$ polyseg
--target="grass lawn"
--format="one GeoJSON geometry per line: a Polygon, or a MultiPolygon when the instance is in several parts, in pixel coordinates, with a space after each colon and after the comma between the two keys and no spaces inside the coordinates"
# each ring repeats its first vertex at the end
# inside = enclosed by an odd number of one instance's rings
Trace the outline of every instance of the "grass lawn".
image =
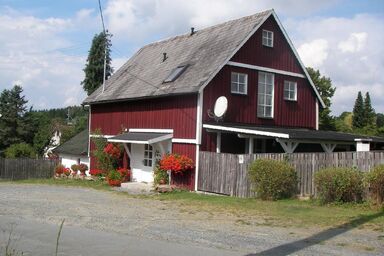
{"type": "MultiPolygon", "coordinates": [[[[281,226],[286,227],[292,226],[301,227],[334,227],[340,225],[344,225],[351,227],[365,228],[374,230],[384,232],[384,208],[373,207],[368,203],[355,204],[323,205],[314,200],[300,200],[294,199],[274,201],[264,201],[252,198],[246,199],[222,196],[207,195],[181,191],[171,193],[141,196],[134,196],[123,193],[119,193],[120,195],[138,198],[145,200],[158,200],[170,202],[178,206],[183,211],[188,213],[205,212],[217,217],[230,218],[236,218],[239,224],[251,225],[257,223],[263,225],[281,226]]],[[[109,191],[113,191],[105,182],[67,179],[57,179],[39,180],[31,180],[15,181],[12,183],[23,184],[40,184],[81,187],[109,191]]]]}
{"type": "Polygon", "coordinates": [[[368,203],[355,204],[321,205],[318,201],[312,200],[305,200],[291,199],[275,201],[264,201],[257,199],[250,198],[246,199],[223,196],[216,196],[184,192],[174,192],[176,193],[162,194],[154,197],[160,200],[172,200],[177,201],[188,208],[192,207],[202,211],[228,213],[232,214],[238,217],[240,222],[246,224],[253,219],[260,217],[264,219],[264,225],[282,226],[327,227],[342,225],[371,229],[384,232],[384,208],[373,207],[368,203]]]}

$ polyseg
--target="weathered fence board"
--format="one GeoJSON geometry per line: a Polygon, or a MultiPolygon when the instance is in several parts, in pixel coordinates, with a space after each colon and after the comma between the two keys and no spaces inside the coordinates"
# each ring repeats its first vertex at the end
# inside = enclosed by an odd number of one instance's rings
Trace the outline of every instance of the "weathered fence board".
{"type": "Polygon", "coordinates": [[[52,178],[54,175],[54,169],[57,164],[57,160],[35,159],[8,159],[0,158],[0,179],[14,180],[31,179],[37,179],[52,178]]]}
{"type": "Polygon", "coordinates": [[[208,152],[200,152],[198,184],[198,190],[215,193],[217,193],[240,197],[253,197],[254,193],[248,178],[248,168],[253,161],[259,158],[265,158],[279,160],[287,160],[296,170],[299,179],[298,190],[301,196],[311,196],[316,194],[314,179],[315,172],[321,169],[329,167],[354,167],[363,171],[368,171],[377,165],[384,164],[384,152],[351,152],[323,153],[305,153],[283,154],[264,154],[242,155],[208,152]]]}

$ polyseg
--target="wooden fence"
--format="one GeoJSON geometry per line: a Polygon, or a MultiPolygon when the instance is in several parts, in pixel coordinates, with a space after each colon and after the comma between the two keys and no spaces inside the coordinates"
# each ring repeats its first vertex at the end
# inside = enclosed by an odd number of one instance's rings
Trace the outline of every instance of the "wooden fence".
{"type": "Polygon", "coordinates": [[[0,158],[0,179],[14,180],[31,179],[37,179],[52,178],[54,175],[54,169],[57,164],[57,160],[35,159],[8,159],[0,158]]]}
{"type": "Polygon", "coordinates": [[[299,179],[298,189],[301,196],[311,196],[316,194],[316,190],[314,184],[314,176],[315,172],[323,168],[330,167],[355,167],[363,171],[368,171],[373,167],[380,164],[384,164],[384,152],[356,152],[322,153],[305,153],[283,154],[268,154],[238,155],[221,153],[205,152],[199,152],[199,165],[198,186],[198,190],[203,191],[241,197],[250,197],[255,196],[247,174],[249,166],[253,161],[259,158],[266,158],[278,160],[286,160],[293,165],[298,175],[299,179]]]}

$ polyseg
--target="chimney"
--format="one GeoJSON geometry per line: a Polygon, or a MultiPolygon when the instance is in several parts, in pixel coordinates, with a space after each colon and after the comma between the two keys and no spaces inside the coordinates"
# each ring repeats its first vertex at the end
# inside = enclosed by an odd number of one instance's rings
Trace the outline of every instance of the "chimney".
{"type": "Polygon", "coordinates": [[[191,28],[191,33],[190,34],[191,36],[195,34],[195,30],[194,29],[196,28],[192,27],[191,28]]]}
{"type": "Polygon", "coordinates": [[[165,62],[165,61],[168,57],[166,52],[164,52],[163,55],[163,62],[165,62]]]}

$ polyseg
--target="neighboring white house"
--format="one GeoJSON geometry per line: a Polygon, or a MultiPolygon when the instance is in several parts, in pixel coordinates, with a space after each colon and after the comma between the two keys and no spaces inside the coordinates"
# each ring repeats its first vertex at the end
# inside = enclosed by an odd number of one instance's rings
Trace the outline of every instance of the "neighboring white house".
{"type": "Polygon", "coordinates": [[[59,147],[60,143],[62,132],[61,134],[60,130],[56,129],[53,134],[48,145],[44,150],[44,157],[49,157],[50,153],[51,155],[53,151],[58,145],[59,147]]]}
{"type": "Polygon", "coordinates": [[[58,154],[61,162],[64,166],[70,168],[74,164],[78,164],[83,163],[90,167],[90,163],[88,155],[88,142],[89,144],[88,135],[88,130],[84,130],[66,142],[52,150],[54,153],[58,154]]]}

